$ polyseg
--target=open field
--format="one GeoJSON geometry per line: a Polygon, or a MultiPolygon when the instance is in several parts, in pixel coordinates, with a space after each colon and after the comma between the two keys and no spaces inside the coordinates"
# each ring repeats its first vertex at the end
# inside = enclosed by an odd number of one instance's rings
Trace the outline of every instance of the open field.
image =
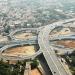
{"type": "Polygon", "coordinates": [[[30,55],[28,56],[35,54],[36,51],[33,45],[31,46],[24,46],[12,48],[7,49],[3,54],[4,55],[13,56],[26,55],[30,55]]]}

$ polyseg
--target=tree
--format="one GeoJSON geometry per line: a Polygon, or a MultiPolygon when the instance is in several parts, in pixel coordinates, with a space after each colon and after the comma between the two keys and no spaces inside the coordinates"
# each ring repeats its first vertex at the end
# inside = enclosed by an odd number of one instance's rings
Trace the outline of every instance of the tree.
{"type": "Polygon", "coordinates": [[[11,72],[10,65],[1,61],[0,66],[0,75],[11,75],[11,72]]]}
{"type": "Polygon", "coordinates": [[[31,69],[37,68],[39,64],[39,63],[36,59],[32,61],[31,65],[31,69]]]}
{"type": "Polygon", "coordinates": [[[75,65],[75,56],[71,56],[71,60],[73,61],[71,63],[74,67],[75,65]]]}

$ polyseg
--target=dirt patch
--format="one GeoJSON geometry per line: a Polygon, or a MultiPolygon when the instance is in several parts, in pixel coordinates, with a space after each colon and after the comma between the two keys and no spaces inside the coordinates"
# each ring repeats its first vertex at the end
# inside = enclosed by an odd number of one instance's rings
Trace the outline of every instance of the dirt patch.
{"type": "Polygon", "coordinates": [[[75,41],[71,41],[67,40],[69,41],[58,41],[57,44],[60,45],[64,45],[65,47],[74,48],[75,48],[75,41]]]}
{"type": "Polygon", "coordinates": [[[37,70],[39,69],[33,69],[32,71],[31,69],[31,74],[29,75],[41,75],[39,71],[37,70]]]}
{"type": "Polygon", "coordinates": [[[36,50],[35,52],[35,49],[33,45],[31,46],[25,46],[12,48],[6,50],[3,54],[4,55],[13,56],[26,55],[31,55],[35,54],[36,50]]]}

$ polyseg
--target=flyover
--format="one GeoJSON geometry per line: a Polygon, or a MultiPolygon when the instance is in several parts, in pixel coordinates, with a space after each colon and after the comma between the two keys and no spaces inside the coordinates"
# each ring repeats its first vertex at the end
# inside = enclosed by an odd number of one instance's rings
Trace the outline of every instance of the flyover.
{"type": "Polygon", "coordinates": [[[20,44],[18,43],[22,44],[20,43],[29,44],[38,44],[37,36],[34,37],[30,39],[22,40],[14,40],[3,42],[0,43],[0,46],[10,45],[15,44],[20,44]]]}
{"type": "Polygon", "coordinates": [[[30,31],[31,33],[34,32],[37,34],[38,33],[38,29],[36,28],[20,28],[22,29],[18,29],[11,32],[10,33],[7,37],[8,37],[8,41],[2,42],[0,42],[0,47],[3,47],[5,45],[15,44],[16,42],[16,44],[20,43],[31,44],[37,44],[37,35],[32,37],[32,38],[22,40],[18,39],[15,37],[14,38],[14,34],[16,34],[18,32],[23,32],[30,31]]]}
{"type": "Polygon", "coordinates": [[[21,46],[29,44],[30,45],[34,44],[38,44],[37,36],[33,36],[32,38],[21,40],[15,38],[14,35],[15,33],[23,31],[24,32],[28,31],[37,33],[37,28],[21,28],[23,29],[19,29],[12,32],[7,36],[10,37],[11,40],[9,41],[0,43],[2,45],[5,47],[0,48],[0,57],[4,59],[5,60],[22,60],[29,59],[33,59],[42,53],[40,50],[35,53],[34,55],[28,56],[23,56],[25,55],[21,56],[23,55],[19,56],[3,56],[2,53],[7,49],[12,47],[19,46],[17,45],[21,46]],[[5,45],[6,46],[4,46],[4,45],[5,45]]]}
{"type": "Polygon", "coordinates": [[[9,37],[13,40],[17,39],[14,37],[14,33],[15,34],[18,32],[27,32],[25,31],[31,32],[35,32],[37,35],[38,31],[38,28],[20,28],[22,29],[18,29],[14,31],[12,31],[9,35],[9,37]]]}
{"type": "Polygon", "coordinates": [[[14,56],[2,55],[3,52],[9,48],[10,48],[18,46],[25,45],[25,43],[19,43],[21,44],[17,44],[7,45],[1,48],[0,49],[0,58],[3,58],[5,60],[23,60],[30,59],[34,59],[42,53],[39,49],[36,53],[35,51],[35,54],[28,56],[30,55],[24,55],[14,56]]]}
{"type": "Polygon", "coordinates": [[[51,39],[50,40],[50,41],[54,41],[65,40],[75,40],[75,35],[69,35],[71,36],[66,35],[68,36],[63,35],[60,35],[56,36],[51,39]]]}
{"type": "MultiPolygon", "coordinates": [[[[2,56],[0,57],[7,60],[19,60],[32,59],[36,57],[42,53],[43,53],[44,56],[51,71],[53,75],[72,75],[70,74],[66,71],[65,70],[59,61],[57,56],[56,55],[54,50],[55,48],[54,47],[50,45],[49,40],[50,40],[49,35],[50,32],[55,28],[59,26],[66,26],[63,24],[75,21],[75,19],[71,19],[67,20],[56,22],[52,24],[46,25],[48,26],[44,26],[40,28],[37,29],[41,29],[37,31],[39,31],[38,37],[37,40],[38,38],[38,43],[40,47],[40,48],[34,55],[30,56],[16,56],[18,57],[10,56],[11,57],[6,56],[2,56]]],[[[7,45],[9,46],[5,46],[0,49],[1,50],[0,55],[2,54],[2,52],[8,48],[10,48],[12,45],[11,46],[7,45]]],[[[24,41],[26,40],[20,40],[17,42],[20,42],[16,44],[16,45],[21,45],[26,43],[24,41]],[[22,42],[24,43],[21,43],[22,42]]],[[[75,41],[75,37],[74,37],[68,36],[70,37],[65,37],[67,38],[63,37],[60,39],[74,39],[75,41]]],[[[13,40],[13,37],[12,37],[15,32],[13,33],[10,34],[10,35],[13,40]]],[[[57,38],[54,38],[56,39],[59,38],[58,39],[59,41],[60,37],[58,38],[59,37],[57,36],[57,38]]],[[[16,43],[13,43],[14,46],[15,44],[16,43]]]]}

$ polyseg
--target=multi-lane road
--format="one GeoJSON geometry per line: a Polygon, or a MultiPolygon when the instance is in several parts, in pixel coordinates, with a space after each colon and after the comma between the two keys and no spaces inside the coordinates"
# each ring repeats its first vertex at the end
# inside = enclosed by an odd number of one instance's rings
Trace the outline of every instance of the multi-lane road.
{"type": "Polygon", "coordinates": [[[49,42],[49,38],[48,38],[50,30],[50,28],[53,28],[49,26],[48,27],[46,26],[41,32],[39,35],[39,39],[37,40],[39,40],[39,44],[45,58],[50,69],[53,75],[70,75],[68,74],[67,73],[62,66],[58,60],[56,55],[53,49],[50,45],[49,42]]]}

